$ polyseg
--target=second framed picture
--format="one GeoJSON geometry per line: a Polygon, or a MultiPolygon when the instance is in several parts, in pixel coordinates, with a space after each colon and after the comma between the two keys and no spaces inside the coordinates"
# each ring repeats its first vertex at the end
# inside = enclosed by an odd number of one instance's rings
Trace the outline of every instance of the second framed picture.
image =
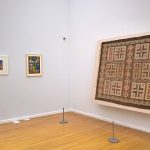
{"type": "Polygon", "coordinates": [[[26,54],[26,75],[29,76],[33,77],[36,76],[42,76],[42,55],[40,54],[26,54]]]}
{"type": "Polygon", "coordinates": [[[6,55],[0,55],[0,75],[8,75],[8,56],[6,55]]]}

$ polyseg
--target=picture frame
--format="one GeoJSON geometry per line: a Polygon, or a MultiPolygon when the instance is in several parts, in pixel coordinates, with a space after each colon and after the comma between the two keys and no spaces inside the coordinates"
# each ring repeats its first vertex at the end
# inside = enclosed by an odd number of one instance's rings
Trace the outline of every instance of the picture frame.
{"type": "MultiPolygon", "coordinates": [[[[118,37],[107,39],[99,40],[97,43],[97,47],[94,76],[92,90],[92,100],[94,100],[94,102],[98,104],[112,107],[129,110],[139,112],[150,114],[150,101],[148,100],[147,99],[149,95],[148,88],[149,83],[147,83],[150,79],[147,78],[143,76],[144,79],[132,79],[134,75],[135,76],[136,76],[134,71],[131,72],[131,76],[129,80],[125,80],[121,77],[116,79],[115,77],[110,78],[108,76],[105,78],[107,68],[103,65],[101,68],[102,61],[105,61],[105,63],[113,64],[114,62],[117,63],[117,61],[121,64],[121,62],[125,61],[126,64],[132,61],[132,65],[131,68],[130,68],[129,64],[122,67],[127,71],[125,68],[136,69],[134,64],[139,63],[146,63],[142,65],[145,70],[145,64],[150,62],[150,47],[144,44],[145,43],[149,43],[150,46],[150,33],[143,33],[141,34],[128,35],[126,36],[118,37]],[[124,46],[124,43],[126,46],[131,45],[137,45],[136,49],[133,52],[132,58],[129,62],[129,60],[124,60],[123,61],[124,57],[118,61],[115,57],[116,60],[111,62],[112,57],[109,57],[110,62],[107,62],[107,54],[103,54],[108,50],[106,49],[112,46],[113,47],[124,46]],[[106,78],[107,79],[111,82],[112,82],[112,87],[116,84],[115,80],[118,81],[123,81],[123,84],[122,89],[127,87],[125,84],[126,81],[130,81],[130,85],[127,89],[129,88],[130,94],[129,92],[129,97],[122,98],[122,93],[118,93],[118,95],[114,95],[113,91],[112,91],[108,94],[107,95],[108,90],[104,92],[106,86],[110,84],[106,83],[105,85],[105,83],[106,78]],[[140,98],[135,97],[134,93],[132,92],[135,92],[135,84],[137,84],[137,87],[143,85],[142,82],[144,82],[145,83],[145,91],[143,90],[145,93],[144,97],[138,97],[140,98]],[[140,48],[139,45],[139,44],[143,44],[144,45],[140,46],[144,48],[144,50],[148,52],[148,57],[145,52],[145,57],[141,58],[138,57],[139,53],[138,49],[140,48]],[[105,75],[103,76],[102,69],[105,69],[104,73],[105,75]],[[106,47],[105,49],[103,48],[106,47]],[[100,88],[100,93],[99,91],[100,88]]],[[[122,73],[124,74],[120,74],[121,76],[127,74],[127,72],[122,73]]],[[[128,52],[124,55],[129,56],[128,52]]],[[[111,83],[110,85],[110,90],[111,90],[111,83]]],[[[109,69],[109,64],[108,67],[109,69]]]]}
{"type": "Polygon", "coordinates": [[[31,77],[37,77],[42,76],[42,55],[40,54],[26,54],[26,76],[31,77]]]}
{"type": "Polygon", "coordinates": [[[0,55],[0,75],[8,75],[8,55],[0,55]]]}

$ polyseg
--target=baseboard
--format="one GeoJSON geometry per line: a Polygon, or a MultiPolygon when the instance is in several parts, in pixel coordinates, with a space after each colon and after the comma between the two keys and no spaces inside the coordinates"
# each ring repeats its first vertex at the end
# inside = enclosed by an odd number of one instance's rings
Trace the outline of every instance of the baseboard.
{"type": "Polygon", "coordinates": [[[150,129],[148,128],[146,128],[139,126],[134,125],[119,121],[110,119],[111,118],[108,118],[97,115],[85,112],[74,109],[71,109],[70,107],[70,111],[76,113],[84,115],[90,117],[101,120],[105,121],[110,123],[110,122],[114,121],[117,125],[121,125],[127,127],[138,130],[145,132],[150,133],[150,129]]]}
{"type": "MultiPolygon", "coordinates": [[[[85,112],[70,108],[66,109],[65,108],[65,112],[72,112],[84,115],[90,117],[101,120],[111,123],[113,121],[115,121],[116,124],[120,125],[134,129],[142,131],[149,133],[150,133],[150,129],[148,128],[142,128],[144,127],[134,125],[119,121],[110,119],[111,118],[108,118],[97,115],[85,112]]],[[[26,121],[31,119],[33,118],[45,116],[56,114],[60,113],[63,111],[61,110],[58,110],[54,111],[43,113],[36,114],[25,116],[18,117],[4,120],[0,120],[0,124],[12,122],[15,123],[19,123],[20,120],[26,120],[26,121]]]]}
{"type": "MultiPolygon", "coordinates": [[[[17,124],[16,123],[18,124],[20,121],[21,120],[26,120],[27,121],[33,118],[46,116],[60,113],[63,111],[61,110],[55,110],[57,111],[53,111],[44,113],[35,114],[26,116],[24,116],[13,118],[8,119],[4,120],[0,120],[0,124],[13,122],[13,123],[17,124]]],[[[66,112],[70,111],[70,109],[65,109],[65,113],[66,112]]]]}

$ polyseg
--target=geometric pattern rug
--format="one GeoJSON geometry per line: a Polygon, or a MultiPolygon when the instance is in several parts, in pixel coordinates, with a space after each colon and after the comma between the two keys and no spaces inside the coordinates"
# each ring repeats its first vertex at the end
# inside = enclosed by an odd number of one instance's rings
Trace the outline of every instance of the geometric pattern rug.
{"type": "Polygon", "coordinates": [[[101,50],[101,54],[99,58],[100,59],[97,82],[96,92],[95,99],[98,100],[105,101],[117,104],[128,106],[145,109],[150,109],[150,35],[145,35],[147,36],[142,36],[138,37],[123,39],[111,41],[102,42],[100,52],[101,50]]]}

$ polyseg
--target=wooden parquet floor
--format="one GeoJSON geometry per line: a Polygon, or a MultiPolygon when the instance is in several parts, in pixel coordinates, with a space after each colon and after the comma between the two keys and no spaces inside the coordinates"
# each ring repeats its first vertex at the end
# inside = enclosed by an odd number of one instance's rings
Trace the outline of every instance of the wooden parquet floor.
{"type": "Polygon", "coordinates": [[[91,118],[74,113],[70,112],[66,112],[66,118],[70,123],[63,125],[58,123],[61,119],[61,114],[59,114],[43,117],[32,119],[28,121],[23,121],[19,124],[15,124],[11,123],[5,124],[0,125],[0,150],[150,150],[150,134],[118,125],[116,125],[116,136],[120,139],[120,143],[112,144],[107,141],[108,137],[110,137],[112,132],[111,129],[112,125],[109,123],[91,118]]]}

